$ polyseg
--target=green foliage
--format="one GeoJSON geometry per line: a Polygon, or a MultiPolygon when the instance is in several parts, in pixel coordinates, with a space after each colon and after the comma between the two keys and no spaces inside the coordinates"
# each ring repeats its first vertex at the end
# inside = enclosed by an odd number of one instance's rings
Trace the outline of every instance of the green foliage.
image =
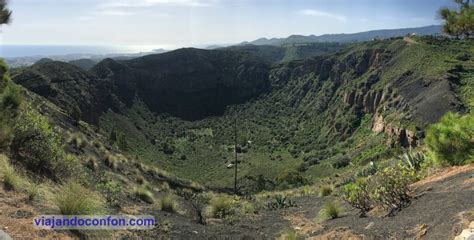
{"type": "Polygon", "coordinates": [[[103,202],[102,198],[99,194],[84,187],[80,184],[75,182],[69,182],[62,186],[60,190],[55,196],[56,204],[59,209],[61,214],[66,215],[91,215],[99,213],[103,208],[103,202]]]}
{"type": "Polygon", "coordinates": [[[462,116],[454,113],[446,113],[438,123],[428,127],[425,141],[433,156],[438,163],[447,163],[451,165],[461,165],[466,164],[473,160],[474,156],[474,114],[470,114],[462,116]]]}
{"type": "Polygon", "coordinates": [[[400,209],[406,206],[410,201],[408,185],[418,179],[417,172],[412,168],[401,163],[400,163],[395,166],[386,168],[378,172],[374,175],[366,178],[360,178],[354,183],[347,183],[342,189],[342,199],[358,210],[359,209],[361,217],[365,216],[367,212],[375,206],[379,206],[392,212],[400,209]]]}
{"type": "Polygon", "coordinates": [[[337,160],[332,164],[333,168],[338,169],[348,166],[350,163],[350,159],[346,156],[344,156],[342,157],[337,160]]]}
{"type": "Polygon", "coordinates": [[[10,165],[6,163],[1,171],[1,177],[4,187],[6,190],[19,191],[23,185],[24,181],[17,171],[10,165]]]}
{"type": "Polygon", "coordinates": [[[30,202],[35,200],[39,195],[40,194],[39,187],[39,186],[33,183],[28,183],[25,190],[26,190],[27,196],[28,194],[28,199],[30,202]]]}
{"type": "Polygon", "coordinates": [[[267,203],[267,209],[274,210],[288,208],[297,206],[295,202],[290,199],[286,196],[280,195],[275,195],[272,200],[267,203]]]}
{"type": "Polygon", "coordinates": [[[74,105],[74,107],[73,105],[69,111],[69,114],[70,116],[76,123],[80,121],[82,116],[82,112],[80,108],[76,105],[74,105]]]}
{"type": "Polygon", "coordinates": [[[291,187],[296,187],[308,184],[308,180],[304,177],[298,172],[294,170],[288,170],[281,172],[276,178],[276,182],[280,185],[285,185],[291,187]]]}
{"type": "Polygon", "coordinates": [[[348,203],[352,206],[360,211],[360,217],[364,217],[369,210],[372,209],[372,202],[370,198],[370,190],[368,185],[365,179],[358,179],[356,183],[350,183],[346,185],[342,189],[342,198],[348,203]]]}
{"type": "Polygon", "coordinates": [[[106,180],[104,181],[103,181],[97,185],[97,189],[103,193],[101,194],[105,195],[105,197],[107,202],[112,204],[116,204],[119,196],[122,191],[122,189],[121,184],[112,180],[106,180]]]}
{"type": "Polygon", "coordinates": [[[280,236],[279,236],[278,240],[295,240],[302,239],[302,238],[298,236],[297,232],[294,229],[288,228],[286,229],[285,229],[280,232],[280,236]]]}
{"type": "Polygon", "coordinates": [[[414,171],[419,171],[421,168],[425,160],[425,156],[422,152],[416,151],[412,151],[410,152],[406,152],[402,155],[398,157],[399,160],[403,162],[402,163],[405,167],[409,168],[414,171]]]}
{"type": "Polygon", "coordinates": [[[4,24],[8,24],[10,21],[12,12],[7,8],[7,1],[5,0],[0,0],[0,25],[4,24]]]}
{"type": "Polygon", "coordinates": [[[371,192],[370,193],[370,198],[373,202],[375,206],[376,205],[383,207],[383,208],[391,211],[398,210],[407,205],[410,201],[410,197],[408,193],[408,185],[413,182],[416,178],[415,172],[399,165],[395,167],[387,168],[377,174],[373,177],[368,179],[371,192]]]}
{"type": "Polygon", "coordinates": [[[8,109],[15,110],[19,108],[23,100],[22,95],[21,97],[20,91],[18,87],[12,84],[9,84],[6,88],[1,96],[0,102],[1,106],[4,110],[8,109]]]}
{"type": "Polygon", "coordinates": [[[140,187],[135,188],[134,192],[135,196],[136,196],[143,201],[147,203],[151,204],[155,202],[155,199],[154,194],[145,187],[144,186],[140,186],[140,187]]]}
{"type": "Polygon", "coordinates": [[[334,201],[333,201],[325,204],[319,213],[319,217],[321,220],[325,220],[334,219],[340,217],[343,211],[343,209],[338,202],[334,201]]]}
{"type": "Polygon", "coordinates": [[[443,27],[444,32],[448,34],[459,38],[462,34],[467,39],[474,35],[474,8],[469,2],[469,0],[454,0],[459,6],[459,10],[454,10],[447,8],[442,8],[439,12],[439,14],[444,21],[445,19],[445,24],[443,27]]]}
{"type": "Polygon", "coordinates": [[[177,211],[177,204],[173,198],[169,195],[165,195],[161,197],[159,201],[159,206],[160,210],[168,212],[173,213],[177,211]]]}
{"type": "Polygon", "coordinates": [[[69,176],[73,171],[77,169],[77,162],[75,158],[65,153],[63,144],[61,138],[52,128],[49,124],[47,118],[42,116],[36,112],[30,107],[26,107],[21,113],[16,123],[14,130],[14,136],[10,148],[15,158],[29,170],[52,178],[56,180],[69,176]]]}
{"type": "Polygon", "coordinates": [[[324,185],[326,186],[321,186],[319,193],[319,196],[322,197],[329,196],[333,192],[334,188],[333,186],[329,185],[324,185]]]}
{"type": "Polygon", "coordinates": [[[221,218],[223,219],[231,216],[235,214],[237,212],[236,211],[232,197],[225,195],[214,196],[210,201],[210,205],[209,207],[210,215],[215,218],[221,218]]]}

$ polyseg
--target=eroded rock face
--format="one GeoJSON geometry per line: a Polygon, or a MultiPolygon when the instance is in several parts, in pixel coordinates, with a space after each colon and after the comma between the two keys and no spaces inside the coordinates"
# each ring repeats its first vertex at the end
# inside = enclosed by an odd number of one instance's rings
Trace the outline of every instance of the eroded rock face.
{"type": "Polygon", "coordinates": [[[373,119],[372,127],[372,131],[379,133],[384,132],[387,136],[387,145],[392,147],[393,145],[399,144],[404,147],[408,148],[412,148],[418,146],[419,142],[418,143],[418,138],[414,132],[404,128],[396,126],[392,124],[385,122],[383,116],[380,114],[376,114],[373,119]]]}
{"type": "MultiPolygon", "coordinates": [[[[393,146],[398,144],[404,147],[417,147],[419,138],[414,132],[404,128],[396,126],[394,124],[386,122],[382,114],[382,112],[392,108],[401,112],[409,110],[408,104],[405,103],[402,97],[396,94],[392,89],[388,87],[383,90],[370,90],[369,88],[371,84],[366,84],[358,89],[344,92],[342,98],[344,103],[355,107],[356,111],[374,114],[372,121],[372,131],[378,133],[385,133],[387,136],[387,146],[393,146]]],[[[372,85],[376,81],[377,77],[372,77],[372,85]]]]}

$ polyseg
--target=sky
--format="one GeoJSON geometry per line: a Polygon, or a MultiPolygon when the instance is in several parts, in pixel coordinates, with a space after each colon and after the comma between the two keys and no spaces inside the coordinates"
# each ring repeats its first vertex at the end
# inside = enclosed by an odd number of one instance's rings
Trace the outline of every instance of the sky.
{"type": "Polygon", "coordinates": [[[9,0],[9,6],[13,13],[13,20],[11,24],[0,28],[0,40],[2,44],[29,45],[84,45],[117,46],[134,46],[138,48],[173,48],[187,46],[199,46],[215,44],[227,44],[253,40],[263,37],[286,37],[293,34],[310,35],[319,35],[329,33],[349,33],[380,29],[415,27],[442,23],[436,13],[442,6],[452,6],[452,0],[75,0],[9,0]]]}

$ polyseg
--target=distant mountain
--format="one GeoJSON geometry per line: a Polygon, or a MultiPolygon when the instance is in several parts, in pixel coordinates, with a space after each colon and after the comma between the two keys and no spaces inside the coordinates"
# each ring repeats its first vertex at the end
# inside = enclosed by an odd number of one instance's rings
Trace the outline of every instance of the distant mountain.
{"type": "Polygon", "coordinates": [[[128,60],[105,59],[89,70],[101,79],[109,80],[114,86],[115,94],[123,102],[130,106],[137,96],[155,112],[167,112],[184,119],[193,120],[215,115],[222,115],[227,105],[245,102],[268,89],[269,84],[268,79],[269,66],[267,62],[250,54],[235,51],[215,50],[207,50],[191,48],[185,48],[161,54],[155,54],[128,60]]]}
{"type": "Polygon", "coordinates": [[[68,62],[71,64],[77,66],[85,70],[89,70],[90,69],[98,63],[98,61],[91,59],[77,59],[79,60],[73,60],[68,62]]]}
{"type": "Polygon", "coordinates": [[[368,41],[376,38],[380,39],[384,39],[403,36],[414,33],[418,35],[437,35],[441,34],[442,30],[442,25],[432,25],[428,26],[415,28],[392,29],[380,30],[376,30],[364,32],[349,34],[326,34],[318,36],[313,35],[307,36],[297,35],[293,35],[286,38],[273,38],[269,39],[265,38],[261,38],[251,42],[244,42],[240,44],[242,45],[250,44],[255,45],[270,45],[279,46],[287,44],[303,43],[320,42],[331,42],[348,43],[353,42],[368,41]]]}
{"type": "Polygon", "coordinates": [[[232,46],[228,47],[222,49],[249,53],[253,55],[257,56],[270,62],[284,62],[303,59],[313,57],[330,54],[334,53],[342,49],[347,44],[339,43],[327,42],[321,43],[316,43],[287,44],[283,46],[265,45],[252,45],[252,44],[232,46]]]}

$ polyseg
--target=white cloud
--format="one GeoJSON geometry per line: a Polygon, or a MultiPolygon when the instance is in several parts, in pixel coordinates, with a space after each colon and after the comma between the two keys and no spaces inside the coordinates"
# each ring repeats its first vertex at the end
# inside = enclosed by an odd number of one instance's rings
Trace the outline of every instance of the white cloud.
{"type": "Polygon", "coordinates": [[[192,7],[211,7],[217,5],[217,0],[124,0],[120,1],[116,1],[106,2],[98,6],[98,7],[102,9],[121,8],[140,8],[154,6],[169,6],[192,7]]]}
{"type": "Polygon", "coordinates": [[[347,21],[347,17],[345,17],[345,16],[327,12],[317,10],[313,9],[305,9],[298,11],[298,14],[310,16],[323,17],[330,18],[334,19],[338,21],[345,22],[347,21]]]}

